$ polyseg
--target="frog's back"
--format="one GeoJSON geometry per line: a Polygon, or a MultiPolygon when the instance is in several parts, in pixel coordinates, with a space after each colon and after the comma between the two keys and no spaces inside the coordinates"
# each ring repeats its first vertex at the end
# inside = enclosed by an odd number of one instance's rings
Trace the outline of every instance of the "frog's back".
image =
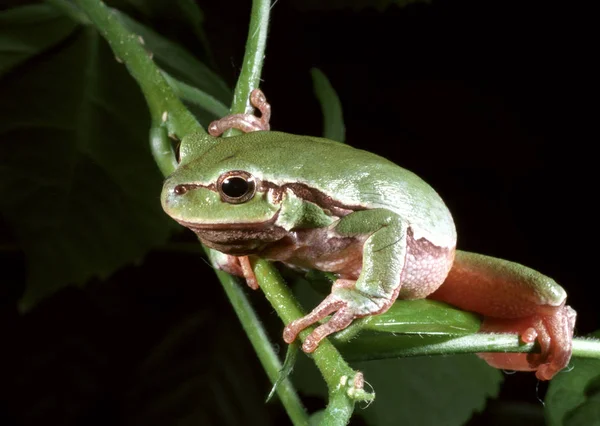
{"type": "Polygon", "coordinates": [[[387,208],[408,221],[415,239],[425,238],[437,246],[454,248],[456,240],[456,232],[451,215],[441,198],[430,186],[413,173],[377,155],[337,142],[321,138],[293,135],[277,132],[253,132],[242,136],[222,140],[206,154],[216,162],[221,158],[228,158],[227,162],[233,167],[249,171],[262,179],[278,185],[289,183],[301,183],[316,189],[346,206],[365,208],[387,208]]]}

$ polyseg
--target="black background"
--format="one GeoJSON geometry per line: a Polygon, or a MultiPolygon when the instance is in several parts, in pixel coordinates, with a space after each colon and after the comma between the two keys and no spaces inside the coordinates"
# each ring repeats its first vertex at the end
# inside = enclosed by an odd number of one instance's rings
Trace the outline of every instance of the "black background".
{"type": "MultiPolygon", "coordinates": [[[[570,304],[578,311],[577,334],[585,334],[600,328],[596,297],[597,246],[595,157],[597,134],[586,130],[592,117],[590,105],[596,103],[590,57],[597,54],[587,33],[586,12],[568,3],[485,1],[439,1],[402,8],[321,11],[282,0],[273,7],[271,28],[261,86],[273,107],[272,129],[294,133],[321,135],[321,111],[313,92],[309,69],[318,66],[328,77],[342,100],[348,144],[375,152],[418,174],[438,191],[452,211],[458,228],[459,248],[517,261],[553,277],[568,291],[570,304]]],[[[4,407],[0,404],[0,424],[18,424],[57,423],[64,424],[101,424],[126,421],[135,408],[122,408],[123,389],[131,386],[130,370],[170,327],[195,310],[207,310],[212,316],[206,320],[207,340],[219,339],[209,332],[221,322],[239,327],[218,283],[208,278],[198,286],[197,277],[211,277],[209,268],[194,257],[155,251],[140,265],[121,270],[108,282],[92,282],[85,291],[68,288],[42,304],[28,316],[19,318],[14,307],[15,292],[4,295],[0,323],[5,342],[0,348],[8,358],[2,365],[4,407]],[[89,373],[82,384],[81,371],[89,373]]],[[[219,70],[232,86],[241,67],[250,3],[200,1],[219,70]]],[[[500,402],[540,406],[546,384],[539,385],[532,373],[507,376],[499,401],[493,403],[471,424],[488,424],[500,402]]],[[[194,49],[193,39],[186,30],[174,28],[168,15],[158,19],[158,29],[194,49]]],[[[241,331],[232,331],[249,363],[256,363],[241,331]]],[[[24,260],[14,253],[9,272],[24,274],[24,260]]],[[[258,294],[251,297],[264,314],[273,315],[258,294]]],[[[256,380],[268,386],[257,364],[256,380]]],[[[192,241],[194,237],[185,233],[180,240],[192,241]]],[[[208,369],[211,355],[205,355],[208,369]]]]}

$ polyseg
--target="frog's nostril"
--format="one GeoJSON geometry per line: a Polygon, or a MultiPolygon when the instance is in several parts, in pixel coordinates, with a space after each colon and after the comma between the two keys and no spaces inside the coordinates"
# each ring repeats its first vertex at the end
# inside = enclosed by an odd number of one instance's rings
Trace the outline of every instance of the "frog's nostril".
{"type": "Polygon", "coordinates": [[[185,194],[188,190],[188,189],[186,186],[186,185],[181,184],[174,187],[173,192],[177,195],[181,195],[185,194]]]}

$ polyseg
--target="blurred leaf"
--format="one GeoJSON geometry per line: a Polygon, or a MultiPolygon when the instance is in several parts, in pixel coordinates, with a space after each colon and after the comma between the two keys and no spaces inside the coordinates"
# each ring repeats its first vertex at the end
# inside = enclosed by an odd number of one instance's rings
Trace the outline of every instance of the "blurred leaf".
{"type": "Polygon", "coordinates": [[[147,49],[153,54],[153,57],[159,66],[173,76],[182,81],[193,86],[214,97],[226,105],[230,104],[233,96],[231,91],[223,80],[209,68],[190,54],[187,50],[157,33],[153,30],[141,24],[130,18],[126,14],[119,13],[119,16],[123,23],[133,32],[141,36],[147,49]]]}
{"type": "Polygon", "coordinates": [[[204,317],[200,315],[193,315],[177,327],[173,327],[161,342],[150,353],[148,359],[137,372],[136,386],[127,391],[125,409],[131,416],[125,424],[146,426],[175,424],[183,426],[256,424],[265,425],[273,424],[269,418],[268,406],[264,402],[267,391],[267,381],[262,370],[256,368],[255,361],[249,362],[248,357],[255,357],[245,340],[241,346],[239,340],[244,338],[237,324],[204,317]]]}
{"type": "MultiPolygon", "coordinates": [[[[500,371],[488,366],[485,362],[474,355],[455,355],[443,357],[426,357],[395,359],[356,363],[352,365],[365,373],[366,387],[372,386],[376,393],[375,401],[366,408],[357,405],[354,416],[363,416],[370,425],[382,426],[408,424],[412,426],[442,425],[447,426],[461,425],[475,413],[484,409],[488,398],[493,398],[497,396],[503,377],[500,371]]],[[[299,359],[292,380],[303,393],[326,398],[327,391],[318,372],[305,355],[299,359]]]]}
{"type": "MultiPolygon", "coordinates": [[[[380,426],[404,424],[417,425],[461,425],[475,412],[483,409],[487,398],[496,396],[503,378],[502,374],[472,354],[434,357],[399,358],[365,362],[354,362],[352,366],[364,371],[366,381],[375,388],[376,400],[364,411],[357,407],[354,415],[363,415],[371,424],[380,426]]],[[[337,334],[334,339],[345,355],[355,359],[378,352],[382,346],[392,344],[397,346],[405,338],[414,340],[416,344],[422,344],[430,339],[447,339],[453,336],[468,335],[477,331],[480,325],[479,317],[438,302],[430,300],[403,301],[396,302],[386,313],[357,321],[358,325],[351,325],[348,329],[337,334]],[[361,327],[364,328],[358,336],[354,337],[361,327]],[[340,345],[339,340],[351,340],[340,345]],[[350,348],[354,349],[348,354],[350,348]]],[[[327,390],[316,368],[306,356],[300,356],[292,380],[302,392],[326,398],[327,390]]],[[[306,309],[320,302],[324,297],[306,285],[295,287],[295,294],[306,309]]]]}
{"type": "Polygon", "coordinates": [[[356,10],[360,10],[369,8],[373,8],[382,12],[390,6],[405,7],[415,3],[431,3],[431,0],[329,0],[325,2],[317,0],[294,0],[295,6],[300,9],[325,10],[332,10],[350,8],[356,10]]]}
{"type": "Polygon", "coordinates": [[[0,12],[0,77],[16,66],[66,39],[77,27],[76,23],[49,4],[35,4],[0,12]]]}
{"type": "MultiPolygon", "coordinates": [[[[28,283],[21,307],[26,309],[53,292],[69,284],[81,285],[94,276],[106,277],[116,269],[141,257],[151,248],[164,242],[168,237],[171,222],[162,211],[159,202],[162,179],[151,157],[148,145],[149,118],[146,106],[138,87],[123,65],[116,62],[110,48],[94,29],[81,27],[58,47],[46,53],[43,60],[33,59],[7,75],[0,82],[3,95],[0,99],[0,136],[4,142],[0,147],[0,212],[10,225],[27,257],[28,265],[28,283]]],[[[11,35],[15,47],[24,36],[27,40],[57,37],[54,26],[29,26],[27,30],[15,23],[11,35]]],[[[47,8],[48,20],[57,13],[47,8]]],[[[4,51],[17,50],[4,43],[4,51]]]]}
{"type": "Polygon", "coordinates": [[[362,412],[359,408],[356,413],[361,413],[370,424],[380,426],[406,424],[414,426],[443,425],[448,426],[461,425],[475,413],[483,410],[488,398],[495,398],[498,394],[503,377],[501,372],[489,366],[482,360],[473,355],[454,355],[456,356],[425,358],[413,358],[394,360],[386,360],[356,364],[364,372],[365,378],[376,391],[376,401],[362,412]]]}
{"type": "Polygon", "coordinates": [[[341,142],[345,142],[345,129],[341,104],[339,99],[334,89],[325,75],[318,68],[313,68],[311,71],[315,93],[320,103],[322,109],[324,126],[323,135],[325,138],[341,142]]]}
{"type": "MultiPolygon", "coordinates": [[[[545,400],[545,407],[546,415],[549,425],[555,426],[596,426],[600,425],[600,360],[596,359],[573,358],[571,362],[572,368],[560,372],[550,383],[545,400]]],[[[593,336],[600,337],[600,331],[596,331],[593,336]]]]}

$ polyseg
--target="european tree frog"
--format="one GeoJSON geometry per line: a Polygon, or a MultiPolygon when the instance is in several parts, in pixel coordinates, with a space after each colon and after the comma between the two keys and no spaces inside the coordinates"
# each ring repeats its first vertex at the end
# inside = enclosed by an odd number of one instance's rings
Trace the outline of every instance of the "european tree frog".
{"type": "Polygon", "coordinates": [[[330,294],[308,315],[287,325],[283,333],[285,342],[293,342],[300,331],[323,320],[302,344],[305,352],[313,352],[325,336],[345,328],[356,318],[383,313],[398,299],[432,298],[484,315],[483,331],[517,332],[525,342],[539,341],[541,354],[480,354],[492,366],[515,370],[535,370],[539,379],[548,380],[569,363],[576,312],[565,304],[566,291],[551,279],[533,270],[512,262],[456,250],[456,230],[451,214],[438,194],[416,175],[377,155],[326,139],[269,131],[270,107],[260,90],[254,90],[251,100],[263,115],[232,115],[212,123],[209,129],[211,135],[195,134],[182,139],[178,169],[165,181],[161,198],[164,210],[175,220],[194,231],[205,244],[223,254],[218,267],[247,279],[252,288],[257,287],[247,256],[255,255],[302,269],[315,269],[335,273],[337,277],[330,294]],[[242,129],[246,134],[221,140],[214,137],[231,127],[242,129]]]}

